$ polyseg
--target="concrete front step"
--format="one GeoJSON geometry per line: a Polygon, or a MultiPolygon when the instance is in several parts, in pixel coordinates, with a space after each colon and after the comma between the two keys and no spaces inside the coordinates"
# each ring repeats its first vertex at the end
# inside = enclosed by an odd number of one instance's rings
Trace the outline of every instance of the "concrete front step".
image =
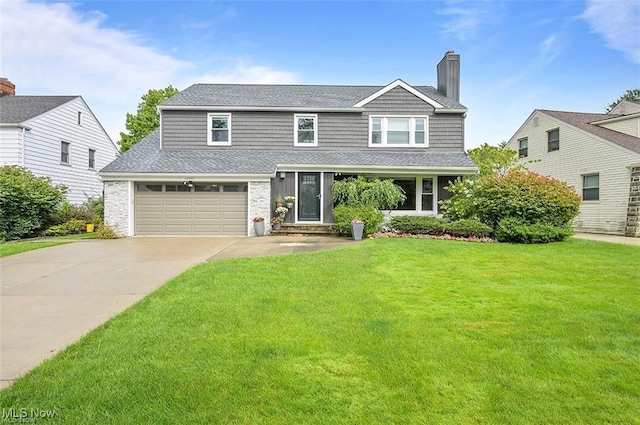
{"type": "Polygon", "coordinates": [[[333,225],[315,224],[317,225],[303,224],[282,224],[281,228],[278,230],[271,229],[271,234],[276,235],[337,235],[337,231],[333,225]]]}

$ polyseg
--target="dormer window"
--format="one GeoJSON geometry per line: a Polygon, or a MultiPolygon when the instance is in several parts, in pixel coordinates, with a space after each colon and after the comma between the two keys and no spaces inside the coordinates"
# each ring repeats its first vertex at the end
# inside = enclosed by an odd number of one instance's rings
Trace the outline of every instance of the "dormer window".
{"type": "Polygon", "coordinates": [[[207,144],[211,146],[217,146],[224,145],[228,146],[231,145],[231,114],[210,113],[207,115],[208,121],[208,137],[207,144]]]}
{"type": "Polygon", "coordinates": [[[420,117],[394,116],[384,117],[370,116],[370,129],[369,146],[403,146],[428,147],[428,119],[426,116],[420,117]]]}
{"type": "Polygon", "coordinates": [[[317,127],[317,115],[313,114],[294,114],[294,146],[318,146],[317,127]]]}

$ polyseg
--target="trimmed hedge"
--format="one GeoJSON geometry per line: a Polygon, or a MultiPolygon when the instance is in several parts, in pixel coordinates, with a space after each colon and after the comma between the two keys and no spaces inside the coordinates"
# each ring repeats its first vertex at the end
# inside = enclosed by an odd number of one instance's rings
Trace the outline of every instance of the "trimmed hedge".
{"type": "Polygon", "coordinates": [[[506,218],[501,220],[495,230],[496,239],[501,242],[510,242],[530,244],[535,244],[561,241],[572,235],[573,231],[569,225],[561,226],[545,223],[540,223],[528,224],[521,219],[515,218],[506,218]]]}
{"type": "Polygon", "coordinates": [[[364,206],[352,206],[340,205],[334,208],[333,213],[335,225],[341,234],[351,235],[351,221],[355,219],[363,221],[364,225],[364,234],[367,235],[377,231],[384,220],[384,214],[372,207],[364,206]]]}
{"type": "Polygon", "coordinates": [[[445,234],[457,237],[462,237],[467,238],[471,237],[484,238],[489,237],[492,233],[492,228],[476,220],[461,220],[450,222],[440,218],[428,216],[400,216],[392,218],[389,222],[389,226],[395,231],[399,233],[414,234],[422,234],[438,236],[445,234]]]}
{"type": "Polygon", "coordinates": [[[445,233],[445,228],[446,222],[443,220],[435,217],[427,216],[399,216],[391,218],[388,225],[395,231],[399,233],[418,234],[441,235],[445,233]]]}

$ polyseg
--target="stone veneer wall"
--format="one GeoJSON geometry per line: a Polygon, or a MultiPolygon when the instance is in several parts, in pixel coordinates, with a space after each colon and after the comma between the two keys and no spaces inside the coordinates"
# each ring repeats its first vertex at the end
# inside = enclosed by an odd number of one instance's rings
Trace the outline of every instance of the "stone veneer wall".
{"type": "Polygon", "coordinates": [[[253,218],[258,217],[263,217],[265,221],[265,233],[269,232],[271,227],[270,222],[271,215],[270,214],[270,182],[253,182],[249,182],[249,207],[248,216],[249,236],[256,236],[253,224],[253,218]]]}
{"type": "Polygon", "coordinates": [[[104,181],[104,207],[105,223],[113,228],[119,236],[128,236],[129,210],[129,182],[125,181],[104,181]]]}
{"type": "Polygon", "coordinates": [[[627,214],[627,221],[626,225],[625,236],[634,237],[640,237],[640,165],[631,166],[630,193],[627,214]]]}

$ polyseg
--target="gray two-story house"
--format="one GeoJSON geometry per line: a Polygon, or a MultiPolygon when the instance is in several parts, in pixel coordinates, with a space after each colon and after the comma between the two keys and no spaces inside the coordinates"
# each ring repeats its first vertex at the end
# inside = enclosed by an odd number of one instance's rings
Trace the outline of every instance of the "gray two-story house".
{"type": "Polygon", "coordinates": [[[468,109],[459,103],[460,57],[448,51],[437,67],[438,87],[410,85],[399,79],[385,86],[199,84],[195,84],[160,105],[161,123],[159,128],[101,171],[105,184],[105,220],[123,235],[254,235],[252,222],[255,217],[264,217],[268,227],[270,217],[274,216],[275,202],[279,196],[294,196],[297,200],[286,216],[287,223],[324,224],[333,223],[331,186],[336,179],[359,175],[392,179],[405,190],[407,201],[389,214],[439,214],[439,201],[450,195],[444,188],[456,177],[475,173],[477,168],[464,152],[464,120],[468,109]]]}

